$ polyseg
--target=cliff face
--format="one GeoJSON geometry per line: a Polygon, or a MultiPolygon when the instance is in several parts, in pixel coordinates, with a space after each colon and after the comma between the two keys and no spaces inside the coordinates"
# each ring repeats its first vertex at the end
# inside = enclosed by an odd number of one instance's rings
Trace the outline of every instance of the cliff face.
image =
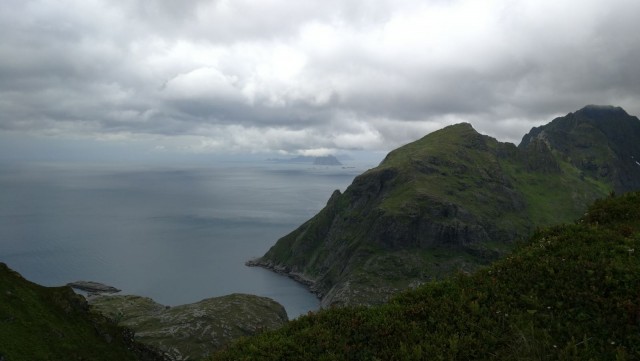
{"type": "Polygon", "coordinates": [[[533,128],[523,139],[519,147],[524,148],[528,147],[535,142],[544,142],[559,155],[558,156],[580,170],[583,175],[611,184],[617,192],[626,192],[640,188],[640,126],[640,122],[637,117],[629,115],[620,107],[590,105],[578,111],[556,119],[544,126],[533,128]]]}
{"type": "Polygon", "coordinates": [[[629,167],[640,142],[639,121],[618,108],[587,108],[555,120],[549,125],[533,129],[518,147],[477,133],[468,123],[450,126],[391,152],[379,166],[357,177],[344,193],[336,191],[320,213],[280,240],[260,259],[252,262],[305,280],[323,300],[323,305],[338,304],[379,303],[395,292],[447,274],[457,269],[470,271],[497,258],[511,248],[515,240],[528,236],[534,227],[571,220],[582,214],[587,204],[613,190],[628,190],[638,186],[640,181],[640,165],[629,167]],[[621,131],[609,130],[610,126],[619,127],[621,131]]]}

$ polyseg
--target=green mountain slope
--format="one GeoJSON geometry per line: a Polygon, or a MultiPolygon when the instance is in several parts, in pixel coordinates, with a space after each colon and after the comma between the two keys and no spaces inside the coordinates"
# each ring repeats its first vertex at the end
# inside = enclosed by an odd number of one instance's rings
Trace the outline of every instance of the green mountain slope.
{"type": "Polygon", "coordinates": [[[340,307],[325,309],[293,321],[280,330],[242,340],[224,352],[214,356],[214,360],[538,360],[554,359],[573,360],[635,360],[640,359],[640,245],[640,193],[629,193],[623,196],[597,201],[577,223],[536,231],[529,243],[518,247],[507,257],[469,276],[461,273],[444,281],[435,281],[399,295],[386,304],[369,307],[340,307]]]}
{"type": "Polygon", "coordinates": [[[160,356],[146,347],[133,341],[133,332],[115,325],[96,313],[89,312],[88,307],[83,297],[75,294],[69,287],[48,288],[29,282],[7,267],[4,263],[0,263],[0,359],[9,361],[28,360],[164,360],[160,356]]]}
{"type": "Polygon", "coordinates": [[[532,130],[519,147],[479,134],[468,124],[453,125],[432,133],[417,141],[392,151],[379,166],[357,177],[342,195],[337,190],[320,213],[280,240],[261,258],[248,263],[287,274],[305,283],[322,298],[324,304],[378,304],[398,291],[448,274],[457,269],[471,271],[498,258],[509,250],[517,239],[527,238],[535,227],[571,220],[581,215],[588,204],[614,190],[623,191],[634,189],[640,180],[640,166],[630,161],[640,142],[639,121],[619,108],[590,106],[532,130]],[[620,133],[608,130],[611,125],[621,129],[620,133]],[[598,166],[596,172],[590,162],[598,166]]]}

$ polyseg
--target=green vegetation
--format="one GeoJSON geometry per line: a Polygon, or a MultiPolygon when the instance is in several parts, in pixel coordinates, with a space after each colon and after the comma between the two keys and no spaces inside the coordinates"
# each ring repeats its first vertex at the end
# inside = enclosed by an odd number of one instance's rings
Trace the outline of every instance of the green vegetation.
{"type": "Polygon", "coordinates": [[[504,360],[631,360],[640,359],[640,221],[640,193],[630,193],[623,196],[596,201],[576,223],[536,231],[530,241],[520,246],[507,257],[471,275],[459,274],[444,281],[434,281],[399,295],[384,305],[368,307],[345,307],[325,309],[293,321],[280,330],[241,340],[224,352],[214,356],[213,360],[463,360],[487,359],[504,360]]]}
{"type": "MultiPolygon", "coordinates": [[[[640,189],[640,121],[619,108],[590,106],[532,130],[517,147],[477,133],[468,123],[447,127],[390,153],[380,166],[357,177],[344,193],[336,191],[320,213],[277,242],[262,258],[249,263],[287,274],[307,284],[323,299],[323,306],[340,304],[352,307],[326,309],[290,322],[279,330],[244,339],[213,358],[217,360],[281,359],[292,360],[447,360],[460,359],[533,360],[640,360],[640,192],[595,202],[585,215],[586,205],[606,195],[640,189]],[[541,230],[535,228],[565,222],[583,216],[576,223],[541,230]],[[526,245],[516,242],[534,235],[526,245]]],[[[133,341],[133,332],[120,327],[118,323],[137,328],[139,339],[161,348],[175,358],[207,356],[210,346],[219,347],[230,338],[277,327],[282,320],[280,307],[265,306],[256,313],[274,312],[275,319],[256,327],[253,311],[243,308],[233,294],[222,307],[213,300],[168,309],[145,298],[102,298],[95,306],[110,317],[111,321],[90,311],[85,301],[67,287],[47,288],[30,283],[0,263],[0,360],[64,359],[119,360],[158,359],[158,354],[133,341]],[[209,313],[213,308],[233,317],[227,322],[209,313]],[[212,334],[225,336],[219,344],[211,339],[212,334]]]]}
{"type": "Polygon", "coordinates": [[[233,294],[225,296],[206,299],[196,303],[170,307],[159,304],[148,298],[133,295],[117,296],[101,296],[90,300],[91,307],[104,314],[116,322],[135,331],[136,340],[161,351],[172,360],[201,359],[208,356],[232,340],[282,326],[288,319],[284,307],[269,298],[243,294],[233,294]]]}
{"type": "Polygon", "coordinates": [[[162,358],[148,348],[133,341],[133,331],[117,326],[99,314],[90,312],[83,297],[75,294],[69,287],[60,287],[50,288],[37,285],[22,278],[19,274],[0,262],[0,359],[9,361],[28,360],[161,360],[162,358]]]}
{"type": "Polygon", "coordinates": [[[603,197],[613,190],[613,186],[597,178],[585,177],[579,169],[562,160],[560,156],[556,156],[560,171],[551,176],[544,173],[527,171],[519,164],[512,162],[504,162],[503,165],[512,176],[514,185],[523,196],[527,205],[527,217],[530,222],[538,226],[545,226],[567,221],[582,213],[594,199],[603,197]]]}
{"type": "Polygon", "coordinates": [[[357,177],[344,193],[335,191],[323,211],[280,240],[261,258],[251,262],[302,279],[321,297],[324,306],[343,304],[379,304],[400,290],[431,280],[444,277],[460,269],[469,273],[507,254],[518,240],[526,239],[538,227],[568,222],[580,216],[591,202],[614,191],[621,192],[640,189],[640,166],[634,157],[640,158],[640,121],[617,107],[587,107],[529,132],[518,147],[480,134],[467,123],[449,126],[390,152],[381,164],[357,177]],[[611,129],[609,122],[618,129],[611,129]]]}

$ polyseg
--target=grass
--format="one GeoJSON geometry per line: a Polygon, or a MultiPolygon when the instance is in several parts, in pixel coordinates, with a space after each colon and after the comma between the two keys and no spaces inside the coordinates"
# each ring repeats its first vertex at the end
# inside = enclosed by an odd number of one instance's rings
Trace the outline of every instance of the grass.
{"type": "Polygon", "coordinates": [[[611,191],[612,187],[597,179],[581,176],[580,171],[565,161],[559,159],[560,170],[558,174],[550,175],[537,172],[531,172],[524,170],[520,164],[507,161],[502,164],[511,176],[514,184],[526,201],[527,205],[528,218],[532,224],[539,226],[546,226],[562,222],[567,222],[581,214],[591,202],[606,195],[611,191]]]}
{"type": "Polygon", "coordinates": [[[459,274],[445,281],[431,282],[414,290],[403,293],[382,306],[330,308],[295,320],[280,330],[241,340],[225,351],[214,356],[212,360],[424,360],[486,360],[633,360],[640,358],[640,193],[631,193],[624,196],[597,201],[576,224],[567,224],[537,231],[526,245],[521,245],[509,256],[471,275],[459,274]]]}
{"type": "Polygon", "coordinates": [[[100,315],[89,312],[83,298],[77,295],[68,287],[43,287],[27,281],[0,262],[0,359],[13,361],[20,360],[120,360],[159,359],[159,357],[133,341],[133,333],[126,329],[118,327],[100,315]]]}

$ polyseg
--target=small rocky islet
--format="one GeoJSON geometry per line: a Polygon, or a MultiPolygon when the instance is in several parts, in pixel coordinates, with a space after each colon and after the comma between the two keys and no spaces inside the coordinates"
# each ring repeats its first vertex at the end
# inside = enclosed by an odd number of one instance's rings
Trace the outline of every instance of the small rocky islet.
{"type": "Polygon", "coordinates": [[[108,293],[106,294],[117,293],[121,291],[121,290],[114,287],[97,282],[91,281],[74,281],[76,282],[71,282],[66,285],[74,289],[83,291],[89,294],[99,294],[108,293]]]}

